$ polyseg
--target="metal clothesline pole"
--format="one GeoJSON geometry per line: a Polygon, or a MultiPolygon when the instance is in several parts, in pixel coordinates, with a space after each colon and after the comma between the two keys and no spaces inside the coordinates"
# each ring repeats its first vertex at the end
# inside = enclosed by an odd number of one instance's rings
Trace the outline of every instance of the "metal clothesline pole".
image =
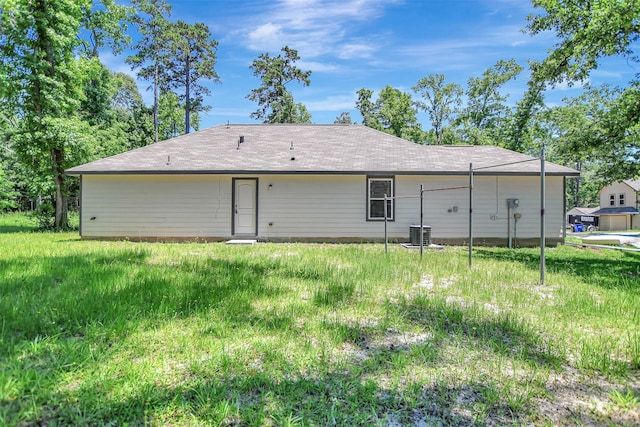
{"type": "Polygon", "coordinates": [[[469,268],[470,270],[472,267],[473,239],[473,215],[472,217],[473,211],[473,166],[471,162],[469,165],[469,227],[469,268]]]}
{"type": "Polygon", "coordinates": [[[540,281],[541,285],[545,285],[545,270],[546,266],[545,257],[545,246],[546,242],[545,235],[545,153],[544,142],[542,145],[540,160],[541,164],[541,170],[540,174],[541,180],[541,187],[540,192],[541,196],[540,203],[540,281]]]}
{"type": "Polygon", "coordinates": [[[423,205],[424,195],[423,184],[421,184],[420,187],[420,228],[419,232],[420,236],[420,258],[422,261],[423,255],[423,205]]]}
{"type": "Polygon", "coordinates": [[[388,230],[387,209],[387,195],[385,192],[384,199],[384,223],[385,243],[385,254],[388,253],[388,230]]]}

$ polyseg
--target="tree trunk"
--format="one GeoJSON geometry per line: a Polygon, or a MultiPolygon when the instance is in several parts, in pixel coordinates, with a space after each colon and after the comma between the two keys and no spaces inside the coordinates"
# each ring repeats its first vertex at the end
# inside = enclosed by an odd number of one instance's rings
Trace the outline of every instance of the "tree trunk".
{"type": "Polygon", "coordinates": [[[158,62],[159,60],[156,54],[156,59],[154,73],[154,108],[153,112],[154,130],[154,140],[156,144],[158,141],[158,102],[159,104],[158,97],[159,75],[159,66],[158,62]]]}
{"type": "Polygon", "coordinates": [[[55,229],[60,230],[68,228],[68,204],[65,184],[64,165],[63,167],[64,154],[62,149],[56,148],[52,148],[51,151],[52,158],[54,165],[54,180],[56,188],[55,220],[54,225],[55,229]]]}
{"type": "Polygon", "coordinates": [[[190,102],[190,87],[189,83],[190,73],[190,68],[189,59],[187,55],[185,67],[185,99],[185,126],[186,134],[190,134],[190,111],[191,107],[190,102]]]}

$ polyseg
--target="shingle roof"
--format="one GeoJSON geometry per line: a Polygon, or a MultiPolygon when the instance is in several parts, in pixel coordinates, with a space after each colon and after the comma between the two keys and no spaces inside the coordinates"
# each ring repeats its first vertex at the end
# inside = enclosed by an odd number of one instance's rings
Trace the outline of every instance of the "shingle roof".
{"type": "Polygon", "coordinates": [[[567,215],[591,215],[593,214],[601,208],[597,207],[574,207],[569,212],[568,210],[567,215]]]}
{"type": "MultiPolygon", "coordinates": [[[[360,125],[305,125],[244,124],[240,125],[221,125],[154,144],[69,169],[65,172],[72,175],[90,174],[191,173],[291,173],[346,174],[352,173],[389,174],[468,174],[470,162],[479,174],[539,174],[541,162],[531,157],[495,146],[424,146],[360,125]],[[245,141],[239,143],[241,136],[245,141]]],[[[548,175],[578,176],[577,170],[546,162],[545,170],[548,175]]]]}
{"type": "Polygon", "coordinates": [[[634,191],[639,192],[640,192],[640,179],[637,179],[633,180],[624,180],[623,182],[631,187],[634,191]]]}
{"type": "Polygon", "coordinates": [[[599,215],[632,214],[638,214],[639,212],[638,210],[632,207],[609,207],[607,208],[602,208],[598,210],[593,213],[595,215],[599,215]]]}

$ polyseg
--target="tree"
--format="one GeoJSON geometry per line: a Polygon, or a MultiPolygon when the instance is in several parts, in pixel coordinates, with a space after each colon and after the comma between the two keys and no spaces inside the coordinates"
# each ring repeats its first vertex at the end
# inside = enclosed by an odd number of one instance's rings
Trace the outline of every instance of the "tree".
{"type": "Polygon", "coordinates": [[[135,81],[131,76],[121,72],[115,72],[110,75],[114,85],[114,92],[111,101],[112,106],[116,111],[120,111],[126,115],[132,114],[134,108],[139,105],[144,104],[135,81]]]}
{"type": "Polygon", "coordinates": [[[130,56],[125,60],[134,68],[139,68],[138,77],[152,82],[151,87],[154,93],[153,111],[154,127],[154,140],[158,143],[158,113],[159,91],[161,84],[161,67],[166,59],[167,51],[167,41],[166,36],[169,26],[168,18],[171,7],[163,0],[131,0],[132,4],[136,7],[139,12],[133,19],[142,36],[133,48],[138,52],[134,55],[130,56]]]}
{"type": "Polygon", "coordinates": [[[636,0],[533,0],[534,7],[544,9],[541,14],[529,16],[527,29],[531,36],[549,31],[554,32],[558,42],[547,58],[540,62],[532,63],[533,81],[554,84],[564,81],[569,83],[585,81],[593,69],[597,68],[599,59],[614,55],[622,55],[637,63],[638,58],[634,56],[631,48],[640,35],[640,3],[636,0]]]}
{"type": "Polygon", "coordinates": [[[115,121],[118,125],[118,132],[124,133],[126,144],[122,151],[141,147],[154,143],[153,109],[145,106],[135,81],[131,76],[118,72],[112,74],[111,78],[113,87],[113,92],[111,100],[111,104],[113,112],[116,117],[115,121]]]}
{"type": "Polygon", "coordinates": [[[271,117],[269,120],[270,123],[297,123],[302,124],[307,123],[311,123],[311,115],[303,104],[294,102],[292,94],[286,92],[281,99],[281,100],[272,102],[272,112],[271,117]]]}
{"type": "Polygon", "coordinates": [[[509,95],[500,94],[500,89],[508,82],[514,79],[524,69],[512,59],[508,61],[500,60],[493,66],[484,71],[481,77],[473,77],[469,79],[466,93],[467,101],[466,106],[460,110],[457,119],[457,124],[462,127],[463,139],[475,145],[498,144],[497,138],[501,128],[501,120],[506,114],[508,109],[505,103],[509,95]]]}
{"type": "Polygon", "coordinates": [[[538,112],[545,108],[544,97],[542,91],[530,86],[525,92],[523,98],[518,101],[515,108],[511,112],[505,119],[504,134],[502,139],[502,147],[519,152],[529,152],[535,145],[536,155],[540,153],[540,146],[532,141],[536,140],[535,131],[531,127],[532,120],[538,112]]]}
{"type": "Polygon", "coordinates": [[[101,63],[97,57],[83,58],[78,59],[77,64],[79,71],[79,81],[84,95],[80,100],[80,114],[82,118],[92,125],[109,125],[113,119],[112,101],[114,89],[112,77],[110,71],[101,63]]]}
{"type": "Polygon", "coordinates": [[[18,201],[19,193],[16,191],[14,181],[11,176],[11,169],[10,165],[16,154],[13,150],[8,147],[2,146],[0,149],[0,212],[16,209],[18,206],[18,201]]]}
{"type": "Polygon", "coordinates": [[[185,121],[182,120],[180,111],[182,108],[179,98],[174,92],[162,92],[159,101],[159,137],[162,141],[185,133],[185,121]]]}
{"type": "Polygon", "coordinates": [[[108,45],[115,54],[120,54],[124,48],[131,43],[131,37],[127,34],[128,24],[131,18],[133,11],[132,7],[127,7],[116,4],[114,0],[101,0],[100,2],[92,1],[93,5],[84,9],[82,21],[82,24],[88,33],[88,40],[81,40],[85,56],[91,58],[98,57],[99,49],[108,45]]]}
{"type": "Polygon", "coordinates": [[[334,120],[334,124],[351,124],[355,123],[352,120],[349,112],[341,112],[341,114],[334,120]]]}
{"type": "Polygon", "coordinates": [[[261,119],[266,123],[286,123],[288,119],[304,120],[308,114],[305,107],[301,104],[296,104],[293,99],[293,95],[287,90],[286,85],[294,81],[301,83],[307,87],[310,83],[311,70],[303,71],[294,65],[300,58],[296,50],[286,46],[281,49],[283,54],[273,57],[268,53],[262,54],[252,62],[251,68],[255,77],[261,78],[262,86],[251,91],[247,98],[258,103],[259,108],[249,116],[254,119],[261,119]]]}
{"type": "Polygon", "coordinates": [[[555,120],[567,130],[557,151],[564,155],[577,157],[576,161],[590,160],[598,163],[597,174],[605,179],[606,183],[635,176],[640,173],[640,108],[640,87],[637,83],[625,89],[603,86],[599,88],[591,88],[582,95],[567,101],[567,107],[556,109],[561,118],[555,120]]]}
{"type": "Polygon", "coordinates": [[[457,108],[460,104],[463,91],[461,87],[455,83],[445,84],[445,76],[442,74],[432,74],[419,80],[416,86],[413,87],[414,92],[420,95],[423,101],[416,101],[415,104],[418,108],[428,113],[436,139],[436,144],[442,144],[444,139],[444,130],[447,125],[453,122],[457,108]]]}
{"type": "Polygon", "coordinates": [[[373,92],[364,88],[357,91],[358,99],[356,103],[356,108],[362,113],[364,125],[421,144],[424,140],[424,134],[417,120],[417,112],[413,105],[410,93],[405,93],[388,85],[380,91],[378,98],[374,103],[371,99],[373,92]]]}
{"type": "Polygon", "coordinates": [[[361,114],[363,118],[363,125],[369,127],[379,130],[383,130],[380,124],[376,118],[376,107],[374,102],[372,101],[373,91],[365,88],[362,88],[356,92],[358,98],[355,107],[361,114]]]}
{"type": "MultiPolygon", "coordinates": [[[[531,35],[552,31],[559,41],[543,61],[531,63],[532,76],[529,85],[529,100],[539,98],[541,93],[549,87],[564,82],[570,84],[587,81],[591,71],[596,68],[602,58],[617,55],[627,57],[630,62],[638,62],[638,57],[634,55],[633,47],[640,34],[640,2],[636,0],[533,0],[534,6],[543,10],[540,14],[529,16],[527,29],[531,35]]],[[[587,147],[605,163],[611,162],[610,170],[629,174],[625,178],[640,174],[637,158],[640,149],[638,135],[638,120],[640,116],[640,100],[637,81],[630,84],[602,116],[604,121],[598,122],[594,131],[582,145],[582,150],[587,147]]],[[[517,136],[524,134],[522,128],[527,121],[521,120],[516,131],[517,136]]],[[[524,108],[521,113],[521,119],[533,115],[524,108]]]]}
{"type": "Polygon", "coordinates": [[[200,80],[210,80],[218,84],[219,77],[215,70],[217,41],[211,39],[211,33],[207,25],[200,23],[192,25],[179,21],[169,26],[167,36],[169,40],[169,48],[170,54],[166,61],[165,70],[166,75],[164,84],[167,89],[184,89],[184,94],[179,98],[184,102],[185,118],[184,128],[186,133],[190,133],[190,116],[192,112],[208,111],[211,107],[203,105],[203,96],[211,93],[210,89],[201,84],[200,80]]]}
{"type": "Polygon", "coordinates": [[[54,227],[65,228],[68,224],[65,168],[69,167],[72,155],[81,152],[83,145],[91,134],[76,115],[82,95],[74,53],[79,43],[77,37],[83,12],[89,5],[89,1],[67,0],[50,1],[42,0],[14,0],[0,4],[2,11],[0,18],[0,75],[4,75],[3,96],[7,99],[11,109],[17,111],[22,119],[20,127],[12,137],[12,145],[21,161],[30,167],[33,173],[41,177],[49,177],[52,189],[55,194],[55,214],[54,227]]]}

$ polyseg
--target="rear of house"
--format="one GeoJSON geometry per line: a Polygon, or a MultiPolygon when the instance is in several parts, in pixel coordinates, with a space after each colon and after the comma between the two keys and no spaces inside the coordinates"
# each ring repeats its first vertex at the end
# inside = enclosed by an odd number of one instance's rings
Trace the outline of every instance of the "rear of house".
{"type": "MultiPolygon", "coordinates": [[[[516,245],[539,244],[540,216],[540,189],[539,162],[520,154],[494,147],[422,146],[361,126],[329,125],[228,125],[219,126],[71,169],[67,173],[81,176],[81,234],[83,238],[123,238],[147,240],[222,240],[244,238],[272,241],[380,241],[384,239],[385,203],[388,235],[393,240],[408,241],[410,226],[420,223],[420,189],[423,188],[423,223],[431,227],[432,240],[437,243],[463,243],[469,240],[469,163],[474,165],[473,207],[474,241],[478,244],[506,244],[509,239],[516,245]],[[517,207],[509,207],[508,199],[518,199],[517,207]]],[[[563,240],[565,178],[578,172],[549,163],[546,184],[546,237],[550,243],[563,240]]]]}

